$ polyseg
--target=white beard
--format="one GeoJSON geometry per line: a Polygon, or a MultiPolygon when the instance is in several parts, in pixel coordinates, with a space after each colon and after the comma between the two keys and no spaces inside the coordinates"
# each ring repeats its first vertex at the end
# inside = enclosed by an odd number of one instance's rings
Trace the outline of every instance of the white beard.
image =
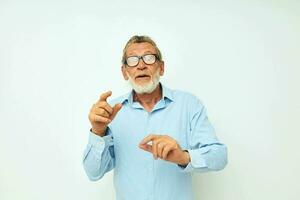
{"type": "Polygon", "coordinates": [[[128,79],[129,77],[128,81],[132,87],[135,92],[139,94],[150,93],[154,91],[158,85],[159,83],[160,77],[159,70],[157,70],[153,76],[152,76],[150,81],[148,83],[141,85],[136,84],[134,80],[134,79],[131,78],[127,72],[128,79]]]}

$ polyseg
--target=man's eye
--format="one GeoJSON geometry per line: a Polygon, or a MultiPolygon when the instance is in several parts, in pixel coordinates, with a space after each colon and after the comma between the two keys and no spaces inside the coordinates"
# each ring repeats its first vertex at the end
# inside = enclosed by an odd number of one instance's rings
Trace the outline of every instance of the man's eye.
{"type": "Polygon", "coordinates": [[[153,58],[153,56],[151,55],[146,55],[144,58],[147,60],[152,60],[153,58]]]}
{"type": "Polygon", "coordinates": [[[133,62],[138,60],[138,57],[129,57],[127,60],[132,62],[133,60],[133,62]]]}

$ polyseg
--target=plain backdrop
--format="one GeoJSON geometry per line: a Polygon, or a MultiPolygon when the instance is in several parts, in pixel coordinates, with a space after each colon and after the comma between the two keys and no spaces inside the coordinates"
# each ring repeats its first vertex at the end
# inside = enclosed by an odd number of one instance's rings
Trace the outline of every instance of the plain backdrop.
{"type": "Polygon", "coordinates": [[[215,127],[219,139],[228,146],[229,163],[223,171],[200,174],[194,174],[193,179],[197,199],[206,200],[266,200],[299,199],[300,193],[299,174],[300,164],[299,137],[300,96],[299,92],[300,80],[300,1],[269,0],[227,1],[109,1],[71,1],[66,0],[54,1],[16,1],[0,0],[0,200],[79,200],[83,199],[96,200],[113,200],[115,196],[112,178],[113,172],[107,173],[100,181],[90,182],[85,174],[82,165],[82,154],[87,142],[90,125],[87,117],[90,108],[102,92],[112,89],[114,98],[127,92],[131,89],[120,73],[122,49],[129,38],[135,34],[151,36],[157,43],[162,52],[165,63],[165,74],[160,81],[170,88],[188,91],[199,97],[207,108],[209,118],[215,127]]]}

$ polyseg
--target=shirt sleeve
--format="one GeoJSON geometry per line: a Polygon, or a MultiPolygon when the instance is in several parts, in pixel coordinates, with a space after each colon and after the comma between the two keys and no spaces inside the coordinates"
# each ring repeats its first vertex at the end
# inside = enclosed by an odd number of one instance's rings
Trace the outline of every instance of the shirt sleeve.
{"type": "Polygon", "coordinates": [[[113,145],[113,137],[109,128],[107,128],[106,134],[102,137],[95,134],[90,131],[89,136],[89,140],[83,155],[83,166],[85,171],[87,175],[91,181],[96,181],[102,178],[106,172],[107,172],[113,169],[115,165],[115,161],[113,145]]]}
{"type": "Polygon", "coordinates": [[[206,113],[206,109],[198,99],[196,105],[192,109],[191,113],[192,113],[190,121],[190,129],[188,135],[188,147],[187,151],[189,152],[190,158],[191,161],[185,166],[177,166],[184,172],[200,172],[215,171],[222,170],[227,164],[227,148],[224,144],[220,143],[216,136],[215,131],[208,118],[206,113]]]}

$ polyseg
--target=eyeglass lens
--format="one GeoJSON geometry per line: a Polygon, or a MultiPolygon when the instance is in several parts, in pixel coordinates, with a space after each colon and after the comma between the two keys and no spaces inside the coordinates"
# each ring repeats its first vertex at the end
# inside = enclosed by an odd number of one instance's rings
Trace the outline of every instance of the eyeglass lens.
{"type": "Polygon", "coordinates": [[[129,57],[126,59],[127,65],[133,67],[133,66],[137,66],[139,62],[140,59],[142,58],[145,64],[151,64],[155,63],[156,59],[155,55],[151,54],[145,54],[147,55],[139,56],[133,56],[129,57]]]}

